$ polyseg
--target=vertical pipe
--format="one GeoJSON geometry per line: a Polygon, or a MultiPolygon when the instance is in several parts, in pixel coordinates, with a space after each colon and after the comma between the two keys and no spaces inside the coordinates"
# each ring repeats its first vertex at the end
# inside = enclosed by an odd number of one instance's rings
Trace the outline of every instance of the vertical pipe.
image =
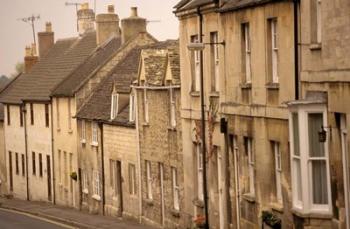
{"type": "Polygon", "coordinates": [[[295,73],[295,100],[299,100],[299,85],[300,81],[299,77],[299,53],[298,32],[299,28],[298,27],[298,0],[293,0],[294,16],[294,51],[295,73]]]}
{"type": "Polygon", "coordinates": [[[24,118],[23,122],[24,124],[25,144],[25,148],[26,166],[26,192],[28,202],[30,200],[29,195],[30,191],[29,190],[29,183],[28,166],[28,154],[27,137],[27,119],[26,121],[27,115],[26,109],[26,105],[24,102],[24,110],[22,104],[21,106],[21,110],[23,110],[24,114],[24,118]]]}
{"type": "Polygon", "coordinates": [[[104,155],[104,150],[103,127],[103,123],[99,123],[100,129],[99,127],[101,134],[101,145],[100,147],[101,151],[101,155],[102,177],[102,212],[104,216],[105,214],[105,172],[104,155]]]}
{"type": "Polygon", "coordinates": [[[51,140],[52,158],[52,183],[53,189],[52,187],[53,199],[53,204],[56,204],[56,189],[55,184],[56,186],[55,169],[55,157],[54,150],[55,152],[54,145],[54,137],[53,118],[53,101],[51,97],[51,108],[50,106],[51,114],[51,140]]]}
{"type": "MultiPolygon", "coordinates": [[[[206,147],[205,130],[206,132],[205,123],[205,113],[204,92],[204,79],[203,72],[204,68],[203,63],[203,50],[201,50],[200,53],[200,87],[201,109],[201,125],[202,149],[203,161],[202,159],[203,167],[203,192],[204,198],[205,218],[206,222],[205,223],[205,229],[209,229],[209,222],[208,203],[207,182],[206,176],[207,172],[206,163],[207,158],[206,157],[206,147]]],[[[203,43],[203,17],[200,11],[199,7],[198,6],[197,11],[199,18],[199,43],[203,43]]]]}

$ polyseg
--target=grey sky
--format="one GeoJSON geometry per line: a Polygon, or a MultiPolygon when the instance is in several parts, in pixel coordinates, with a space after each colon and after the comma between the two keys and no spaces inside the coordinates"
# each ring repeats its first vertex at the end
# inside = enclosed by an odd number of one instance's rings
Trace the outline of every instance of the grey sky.
{"type": "MultiPolygon", "coordinates": [[[[74,6],[65,6],[65,2],[89,2],[90,8],[93,8],[94,0],[0,0],[0,27],[1,31],[0,44],[0,75],[4,74],[8,76],[15,71],[14,69],[16,62],[23,61],[25,46],[30,45],[33,41],[31,26],[16,19],[20,18],[40,14],[40,19],[36,24],[36,32],[44,30],[46,21],[51,21],[55,35],[55,40],[68,37],[72,37],[77,35],[76,28],[76,15],[74,6]]],[[[180,0],[96,0],[96,9],[97,13],[102,13],[107,11],[107,4],[115,4],[115,10],[121,19],[130,15],[130,6],[138,6],[139,15],[150,20],[161,20],[161,22],[152,22],[148,24],[148,31],[159,40],[174,39],[178,39],[178,23],[177,19],[172,12],[174,5],[180,0]]]]}

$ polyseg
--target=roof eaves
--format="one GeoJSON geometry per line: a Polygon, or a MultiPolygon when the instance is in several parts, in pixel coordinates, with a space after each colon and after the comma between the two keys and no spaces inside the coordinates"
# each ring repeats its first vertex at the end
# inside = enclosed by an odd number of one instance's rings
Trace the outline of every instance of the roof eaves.
{"type": "Polygon", "coordinates": [[[229,5],[231,4],[227,3],[221,7],[221,8],[216,11],[220,13],[225,13],[227,12],[240,10],[253,7],[270,3],[275,2],[289,1],[291,2],[294,0],[253,0],[245,4],[235,4],[229,5]]]}

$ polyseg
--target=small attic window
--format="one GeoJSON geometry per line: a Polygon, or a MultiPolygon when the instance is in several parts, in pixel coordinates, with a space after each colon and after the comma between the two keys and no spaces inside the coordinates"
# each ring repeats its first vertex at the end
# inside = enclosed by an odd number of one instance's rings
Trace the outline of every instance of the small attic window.
{"type": "Polygon", "coordinates": [[[111,118],[112,120],[115,119],[118,113],[118,104],[119,94],[117,93],[113,93],[111,99],[111,118]]]}

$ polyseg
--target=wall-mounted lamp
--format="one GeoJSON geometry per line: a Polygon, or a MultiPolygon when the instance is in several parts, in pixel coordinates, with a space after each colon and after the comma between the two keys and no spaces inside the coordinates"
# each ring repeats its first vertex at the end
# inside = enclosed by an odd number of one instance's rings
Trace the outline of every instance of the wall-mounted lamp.
{"type": "Polygon", "coordinates": [[[323,143],[326,142],[327,138],[327,131],[324,129],[328,129],[326,128],[330,129],[331,132],[331,127],[327,127],[321,126],[321,130],[318,132],[319,138],[319,142],[323,143]]]}

